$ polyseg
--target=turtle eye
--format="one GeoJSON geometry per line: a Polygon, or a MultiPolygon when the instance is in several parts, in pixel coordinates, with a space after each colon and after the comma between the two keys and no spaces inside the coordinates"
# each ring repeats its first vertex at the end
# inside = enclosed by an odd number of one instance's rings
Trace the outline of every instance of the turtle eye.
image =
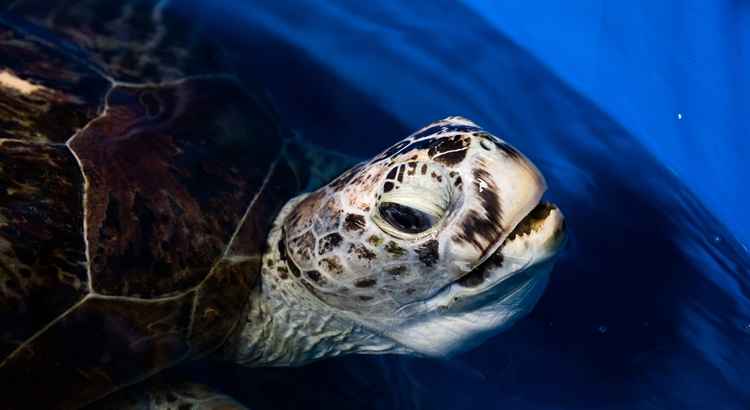
{"type": "Polygon", "coordinates": [[[392,202],[384,202],[379,205],[378,209],[381,217],[392,226],[402,232],[411,234],[415,234],[423,232],[435,225],[438,219],[434,216],[411,207],[392,202]]]}
{"type": "Polygon", "coordinates": [[[399,239],[414,240],[421,238],[439,228],[442,222],[454,207],[457,197],[453,184],[449,182],[449,173],[443,166],[432,163],[410,162],[394,166],[386,175],[384,180],[372,214],[373,220],[384,232],[399,239]]]}

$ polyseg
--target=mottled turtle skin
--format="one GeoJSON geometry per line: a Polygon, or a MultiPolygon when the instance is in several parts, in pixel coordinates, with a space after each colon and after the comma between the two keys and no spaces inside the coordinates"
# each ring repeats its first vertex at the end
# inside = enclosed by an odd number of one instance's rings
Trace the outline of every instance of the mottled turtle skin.
{"type": "Polygon", "coordinates": [[[166,2],[128,2],[116,7],[100,1],[37,1],[17,1],[0,9],[0,361],[0,409],[78,408],[188,359],[201,357],[221,347],[233,334],[259,272],[261,247],[274,216],[286,201],[313,182],[307,153],[282,129],[258,90],[252,90],[212,62],[219,46],[195,41],[202,36],[187,31],[166,2]]]}

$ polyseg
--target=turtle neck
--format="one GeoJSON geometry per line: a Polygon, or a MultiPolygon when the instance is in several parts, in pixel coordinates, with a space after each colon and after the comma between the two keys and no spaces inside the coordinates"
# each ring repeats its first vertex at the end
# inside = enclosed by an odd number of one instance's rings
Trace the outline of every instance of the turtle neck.
{"type": "Polygon", "coordinates": [[[281,221],[298,198],[288,204],[278,217],[268,237],[267,253],[263,257],[262,270],[260,283],[252,290],[246,313],[232,344],[224,349],[224,356],[228,359],[251,367],[276,366],[299,366],[321,359],[354,353],[364,354],[407,353],[405,349],[389,338],[383,336],[351,319],[346,313],[327,305],[317,298],[298,281],[280,278],[279,272],[293,272],[293,267],[289,267],[285,258],[280,257],[278,244],[281,237],[281,221]]]}

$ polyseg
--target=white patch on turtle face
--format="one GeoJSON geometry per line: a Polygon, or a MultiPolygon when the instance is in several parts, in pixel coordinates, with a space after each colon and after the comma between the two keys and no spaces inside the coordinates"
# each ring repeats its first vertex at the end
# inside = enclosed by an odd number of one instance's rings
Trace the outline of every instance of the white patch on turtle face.
{"type": "Polygon", "coordinates": [[[562,215],[555,207],[538,204],[546,187],[544,179],[531,162],[505,142],[487,133],[470,121],[459,117],[450,117],[423,128],[366,163],[362,163],[301,201],[284,219],[280,252],[291,273],[287,278],[301,285],[318,299],[364,326],[392,338],[405,347],[420,354],[445,355],[464,349],[511,323],[531,308],[543,290],[554,256],[562,243],[562,215]]]}

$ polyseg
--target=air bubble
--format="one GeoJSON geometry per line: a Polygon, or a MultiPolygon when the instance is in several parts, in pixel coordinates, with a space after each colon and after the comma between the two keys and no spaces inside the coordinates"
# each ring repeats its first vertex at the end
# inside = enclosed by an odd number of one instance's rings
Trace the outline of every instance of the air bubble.
{"type": "Polygon", "coordinates": [[[676,115],[676,116],[678,120],[682,120],[683,118],[683,114],[678,112],[676,115]]]}
{"type": "Polygon", "coordinates": [[[605,325],[602,325],[598,326],[597,330],[600,334],[604,334],[608,331],[608,327],[605,325]]]}

